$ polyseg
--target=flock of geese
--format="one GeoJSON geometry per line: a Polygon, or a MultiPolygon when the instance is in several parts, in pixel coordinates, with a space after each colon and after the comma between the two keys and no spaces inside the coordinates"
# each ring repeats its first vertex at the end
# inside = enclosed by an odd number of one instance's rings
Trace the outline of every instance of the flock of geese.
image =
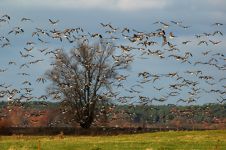
{"type": "MultiPolygon", "coordinates": [[[[185,25],[180,21],[173,21],[165,22],[159,21],[152,23],[157,29],[151,32],[140,31],[126,27],[116,27],[109,23],[100,23],[99,27],[102,31],[93,33],[87,32],[81,27],[58,29],[61,20],[48,19],[49,27],[44,28],[40,27],[33,28],[31,33],[27,33],[28,28],[23,28],[24,24],[33,26],[36,22],[32,19],[23,17],[19,20],[21,26],[14,26],[11,22],[12,19],[8,14],[0,16],[0,56],[8,50],[17,49],[13,42],[14,38],[19,39],[23,36],[29,34],[29,40],[26,41],[23,49],[13,50],[18,54],[16,58],[8,61],[8,66],[2,66],[3,61],[1,61],[0,72],[0,100],[16,101],[45,100],[49,99],[49,95],[45,94],[38,96],[34,96],[34,88],[46,87],[46,78],[42,75],[37,77],[28,70],[36,68],[41,70],[40,66],[49,64],[49,66],[54,65],[49,62],[49,58],[54,58],[58,52],[64,50],[62,47],[54,48],[53,44],[60,45],[62,43],[73,46],[79,41],[88,43],[97,40],[104,40],[106,44],[114,46],[117,52],[112,55],[112,63],[118,64],[122,62],[131,66],[136,66],[143,61],[148,62],[145,66],[140,65],[138,68],[139,72],[124,72],[117,76],[113,84],[116,88],[116,92],[107,91],[104,96],[117,100],[121,103],[132,105],[139,104],[146,105],[154,103],[170,103],[170,99],[177,104],[192,104],[199,103],[199,99],[204,95],[211,95],[213,103],[217,102],[223,104],[226,100],[225,96],[226,92],[226,78],[225,74],[226,68],[226,64],[224,36],[222,29],[225,25],[221,23],[214,23],[207,25],[211,28],[211,32],[198,33],[194,35],[189,35],[190,39],[184,39],[171,30],[174,28],[183,32],[191,33],[192,27],[185,25]],[[24,87],[16,87],[17,84],[3,82],[9,74],[11,67],[17,67],[18,72],[13,71],[14,78],[21,75],[24,79],[21,83],[24,87]],[[152,72],[152,68],[161,68],[161,66],[151,64],[154,61],[163,62],[166,69],[172,68],[173,72],[167,72],[163,71],[159,73],[152,72]],[[176,66],[167,67],[171,63],[176,66]],[[32,86],[37,84],[40,86],[32,86]],[[6,31],[9,27],[11,29],[6,31]]],[[[19,83],[18,79],[9,79],[19,83]]]]}

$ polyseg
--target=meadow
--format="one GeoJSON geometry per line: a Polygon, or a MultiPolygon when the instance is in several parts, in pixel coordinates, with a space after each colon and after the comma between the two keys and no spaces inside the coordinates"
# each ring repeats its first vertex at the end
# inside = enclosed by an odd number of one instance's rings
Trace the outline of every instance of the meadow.
{"type": "Polygon", "coordinates": [[[210,130],[208,131],[175,131],[159,132],[136,134],[132,134],[108,136],[66,136],[62,135],[52,136],[24,136],[20,135],[6,136],[0,136],[0,150],[153,150],[157,149],[161,150],[170,150],[181,149],[187,150],[191,149],[216,150],[226,150],[226,130],[210,130]]]}

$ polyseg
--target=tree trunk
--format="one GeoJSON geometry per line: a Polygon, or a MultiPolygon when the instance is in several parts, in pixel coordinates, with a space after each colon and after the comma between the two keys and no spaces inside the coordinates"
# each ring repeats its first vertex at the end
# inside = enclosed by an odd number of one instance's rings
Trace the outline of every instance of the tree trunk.
{"type": "Polygon", "coordinates": [[[93,121],[93,116],[88,116],[88,117],[83,119],[81,123],[80,121],[80,127],[87,129],[90,128],[91,125],[93,121]]]}

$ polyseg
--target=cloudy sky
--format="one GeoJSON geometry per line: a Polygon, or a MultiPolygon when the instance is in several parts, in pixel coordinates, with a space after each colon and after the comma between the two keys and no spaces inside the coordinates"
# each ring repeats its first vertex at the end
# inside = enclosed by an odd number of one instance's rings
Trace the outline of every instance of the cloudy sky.
{"type": "MultiPolygon", "coordinates": [[[[90,24],[90,22],[98,23],[101,21],[110,21],[116,24],[136,25],[136,27],[147,27],[151,25],[153,21],[160,20],[166,20],[166,21],[174,19],[184,21],[190,24],[199,24],[201,25],[217,21],[223,21],[223,18],[225,18],[225,7],[226,2],[223,0],[201,0],[197,1],[193,0],[182,0],[184,1],[176,0],[94,0],[90,1],[80,0],[31,0],[1,0],[1,12],[4,13],[6,12],[13,15],[12,17],[27,16],[31,16],[39,21],[52,16],[53,17],[59,18],[68,23],[75,24],[79,23],[84,24],[90,24]]],[[[92,24],[90,27],[94,27],[92,24]]]]}
{"type": "MultiPolygon", "coordinates": [[[[180,43],[186,40],[195,40],[194,35],[212,32],[219,30],[224,34],[226,30],[226,1],[224,0],[166,0],[94,0],[90,1],[82,0],[0,0],[0,17],[6,14],[8,14],[11,18],[9,23],[0,23],[1,36],[9,36],[12,42],[10,46],[6,48],[0,48],[0,69],[8,68],[8,62],[11,60],[16,60],[20,64],[24,62],[19,56],[18,52],[24,49],[26,41],[30,39],[35,27],[48,28],[49,24],[48,19],[60,20],[56,28],[62,29],[70,27],[81,27],[88,32],[100,32],[101,28],[100,23],[110,23],[114,26],[121,28],[126,27],[146,32],[154,31],[162,26],[152,24],[157,21],[168,23],[173,20],[176,21],[182,21],[183,26],[190,26],[189,31],[173,26],[166,30],[172,31],[178,38],[175,43],[185,49],[197,55],[194,61],[206,59],[200,54],[206,50],[211,49],[215,49],[216,47],[197,47],[197,43],[188,47],[184,47],[180,43]],[[10,30],[17,26],[21,26],[25,31],[27,33],[19,38],[7,34],[10,30]],[[23,23],[20,21],[22,17],[31,18],[33,22],[27,23],[23,23]],[[225,24],[223,26],[216,28],[211,25],[216,22],[219,22],[225,24]]],[[[211,75],[219,79],[225,76],[225,71],[219,71],[212,67],[200,66],[196,68],[187,64],[178,64],[171,60],[161,61],[157,58],[151,58],[151,60],[136,60],[132,70],[133,72],[146,71],[157,73],[176,72],[183,72],[191,68],[194,70],[202,69],[207,75],[211,75]]],[[[0,73],[0,84],[7,83],[17,86],[22,86],[18,83],[25,80],[23,77],[18,77],[17,73],[12,69],[8,69],[8,72],[4,73],[0,73]]],[[[29,77],[32,81],[36,77],[42,75],[48,67],[45,63],[43,63],[36,67],[30,68],[30,71],[34,77],[29,77]]],[[[211,94],[207,95],[203,92],[198,96],[201,97],[198,103],[214,102],[220,96],[216,94],[211,94]]],[[[163,93],[156,94],[151,85],[147,85],[144,90],[144,95],[151,97],[160,97],[164,95],[168,92],[167,90],[163,93]]],[[[225,54],[226,42],[225,36],[221,37],[214,37],[216,42],[218,40],[223,41],[217,46],[216,54],[217,52],[225,54]]],[[[36,93],[40,94],[44,92],[42,85],[38,85],[34,88],[36,93]]],[[[223,83],[217,83],[212,88],[209,84],[207,89],[217,88],[222,90],[222,85],[226,85],[223,83]]],[[[171,82],[169,81],[158,81],[155,86],[158,87],[166,86],[165,82],[171,82]]],[[[52,43],[51,47],[60,47],[67,48],[67,45],[52,43]]],[[[133,85],[134,77],[132,77],[127,84],[133,85]]],[[[177,101],[172,99],[166,103],[174,103],[177,101]]],[[[38,58],[42,59],[42,55],[36,54],[38,58]]],[[[125,41],[118,41],[119,43],[123,43],[125,41]]],[[[225,64],[223,61],[221,65],[225,64]]],[[[206,86],[204,83],[202,86],[206,86]]]]}

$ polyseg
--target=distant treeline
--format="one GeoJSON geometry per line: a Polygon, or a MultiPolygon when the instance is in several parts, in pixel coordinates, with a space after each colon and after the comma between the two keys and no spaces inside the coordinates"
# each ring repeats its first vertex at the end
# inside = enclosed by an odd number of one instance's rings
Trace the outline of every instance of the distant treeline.
{"type": "Polygon", "coordinates": [[[226,104],[220,104],[212,103],[210,104],[198,105],[184,106],[168,105],[148,106],[137,106],[133,109],[130,109],[129,106],[118,106],[118,109],[128,110],[128,113],[133,114],[134,122],[138,122],[145,121],[150,124],[157,123],[166,123],[172,120],[191,120],[196,123],[201,123],[206,122],[211,123],[220,119],[225,119],[226,117],[226,104]]]}
{"type": "MultiPolygon", "coordinates": [[[[201,123],[205,122],[209,123],[216,122],[218,121],[226,118],[226,103],[224,104],[210,103],[208,104],[200,105],[180,106],[172,104],[164,105],[132,105],[134,106],[126,105],[116,105],[113,112],[110,113],[113,114],[118,114],[117,117],[121,115],[127,116],[127,120],[125,117],[124,119],[128,121],[128,120],[134,123],[143,123],[148,124],[161,123],[165,123],[169,122],[173,120],[191,120],[196,123],[201,123]]],[[[38,101],[22,102],[18,104],[5,102],[6,101],[2,101],[1,103],[0,101],[0,109],[1,109],[7,106],[14,105],[20,105],[24,108],[30,108],[38,110],[45,110],[52,109],[56,110],[56,109],[60,108],[60,103],[48,102],[38,101]]],[[[113,115],[108,115],[110,120],[111,119],[113,115]]]]}
{"type": "Polygon", "coordinates": [[[41,101],[36,101],[22,102],[10,101],[8,102],[4,101],[0,101],[0,108],[2,108],[6,106],[22,106],[24,108],[31,108],[38,109],[55,108],[57,109],[60,104],[60,103],[55,102],[41,101]]]}

